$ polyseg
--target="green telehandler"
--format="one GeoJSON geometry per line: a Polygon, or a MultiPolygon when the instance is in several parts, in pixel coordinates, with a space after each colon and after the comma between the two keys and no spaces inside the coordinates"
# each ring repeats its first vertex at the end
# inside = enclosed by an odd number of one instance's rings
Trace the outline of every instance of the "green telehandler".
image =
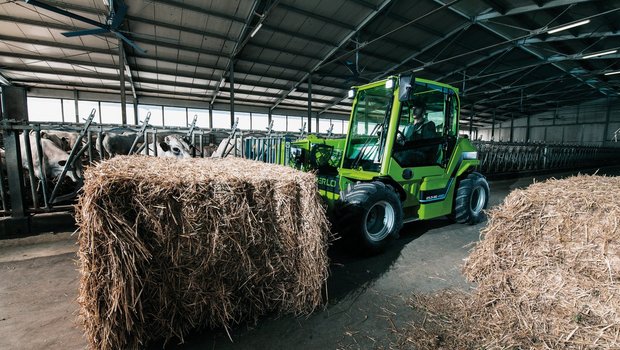
{"type": "Polygon", "coordinates": [[[311,135],[305,139],[289,142],[283,150],[288,155],[282,160],[297,169],[317,172],[319,192],[326,201],[335,230],[350,238],[364,250],[371,253],[378,253],[385,249],[389,239],[397,236],[404,223],[447,216],[459,223],[473,224],[482,220],[489,196],[489,187],[485,177],[474,171],[479,162],[476,149],[467,137],[459,137],[460,102],[457,89],[448,85],[407,75],[402,75],[355,87],[349,93],[349,97],[354,98],[346,138],[336,139],[324,139],[311,135]]]}

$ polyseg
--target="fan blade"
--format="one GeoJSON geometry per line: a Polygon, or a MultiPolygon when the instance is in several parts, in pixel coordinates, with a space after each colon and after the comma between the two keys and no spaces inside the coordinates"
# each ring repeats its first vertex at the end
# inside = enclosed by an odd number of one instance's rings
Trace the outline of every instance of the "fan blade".
{"type": "Polygon", "coordinates": [[[117,29],[122,23],[127,12],[128,7],[122,2],[120,2],[114,14],[111,26],[113,29],[117,29]]]}
{"type": "Polygon", "coordinates": [[[106,29],[110,28],[106,25],[90,19],[76,14],[62,9],[36,0],[26,0],[26,2],[35,6],[40,7],[45,9],[56,13],[62,15],[90,24],[99,28],[106,29]]]}
{"type": "Polygon", "coordinates": [[[133,47],[135,50],[144,55],[145,53],[146,55],[146,51],[141,48],[136,44],[132,41],[122,34],[116,31],[113,31],[113,32],[116,36],[124,41],[129,45],[133,47]]]}
{"type": "Polygon", "coordinates": [[[68,37],[73,37],[85,35],[96,35],[105,33],[110,32],[108,29],[100,28],[96,28],[94,29],[87,29],[78,31],[61,33],[63,36],[68,37]]]}

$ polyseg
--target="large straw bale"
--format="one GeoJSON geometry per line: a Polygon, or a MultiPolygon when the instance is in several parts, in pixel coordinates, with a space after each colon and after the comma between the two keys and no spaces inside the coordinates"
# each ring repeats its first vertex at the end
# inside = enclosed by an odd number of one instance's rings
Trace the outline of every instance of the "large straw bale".
{"type": "Polygon", "coordinates": [[[141,347],[155,339],[181,338],[192,329],[207,327],[229,327],[240,322],[253,321],[267,312],[303,314],[311,312],[322,303],[322,289],[328,273],[326,250],[329,230],[325,214],[316,186],[316,176],[289,168],[235,158],[175,160],[140,156],[114,158],[86,170],[84,188],[76,210],[79,227],[79,256],[81,279],[79,294],[80,315],[90,347],[101,349],[124,349],[141,347]]]}
{"type": "Polygon", "coordinates": [[[620,177],[585,176],[581,175],[560,180],[552,180],[534,184],[525,189],[513,191],[500,206],[490,210],[488,226],[481,232],[482,239],[469,256],[463,270],[468,279],[478,284],[471,294],[446,290],[434,296],[416,296],[412,301],[413,305],[424,310],[428,317],[422,325],[414,325],[401,340],[401,345],[413,341],[419,348],[490,349],[620,349],[620,201],[615,197],[620,191],[620,177]]]}

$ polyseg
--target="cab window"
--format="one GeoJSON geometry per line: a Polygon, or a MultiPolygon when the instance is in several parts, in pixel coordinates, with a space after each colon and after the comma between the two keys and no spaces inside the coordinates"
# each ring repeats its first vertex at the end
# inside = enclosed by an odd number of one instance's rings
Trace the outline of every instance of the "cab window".
{"type": "Polygon", "coordinates": [[[395,141],[393,156],[402,167],[437,165],[443,164],[443,147],[446,130],[452,135],[452,128],[446,128],[447,116],[452,115],[450,108],[452,107],[445,89],[431,85],[417,85],[411,100],[401,104],[398,126],[399,131],[395,141]]]}

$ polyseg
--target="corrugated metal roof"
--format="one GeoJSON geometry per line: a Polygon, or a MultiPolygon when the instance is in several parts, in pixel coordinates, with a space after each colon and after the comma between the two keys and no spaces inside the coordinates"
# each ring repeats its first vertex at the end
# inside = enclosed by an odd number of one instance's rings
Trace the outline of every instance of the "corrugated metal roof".
{"type": "MultiPolygon", "coordinates": [[[[185,98],[220,103],[228,102],[230,86],[227,67],[233,62],[235,74],[236,102],[269,107],[305,108],[307,101],[307,75],[312,74],[313,107],[316,112],[325,110],[346,112],[351,102],[344,98],[349,86],[423,67],[416,75],[450,83],[463,88],[463,112],[475,122],[489,121],[490,111],[496,111],[500,118],[532,113],[570,103],[566,97],[581,96],[576,101],[618,96],[620,75],[605,77],[604,72],[620,69],[619,53],[587,59],[582,55],[620,48],[620,0],[595,1],[575,0],[421,0],[413,2],[405,0],[238,0],[234,1],[176,0],[127,0],[128,12],[120,31],[147,52],[142,54],[123,43],[137,96],[185,98]],[[590,23],[551,35],[546,30],[588,18],[590,23]],[[219,92],[218,87],[223,76],[226,82],[219,92]],[[254,35],[250,35],[260,22],[262,26],[254,35]]],[[[118,91],[119,40],[112,34],[65,37],[62,32],[92,28],[87,24],[19,1],[1,3],[0,8],[0,73],[15,84],[95,91],[118,91]]],[[[105,21],[108,9],[102,0],[42,0],[48,3],[100,22],[105,21]]]]}

